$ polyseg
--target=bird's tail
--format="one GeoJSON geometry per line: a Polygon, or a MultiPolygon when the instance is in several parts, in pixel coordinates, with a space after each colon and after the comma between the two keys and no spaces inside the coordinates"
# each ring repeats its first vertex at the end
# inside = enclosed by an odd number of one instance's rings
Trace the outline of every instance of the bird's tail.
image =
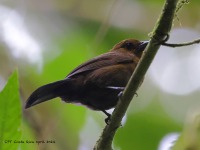
{"type": "Polygon", "coordinates": [[[34,91],[28,99],[25,105],[25,108],[28,108],[40,103],[44,102],[57,97],[61,95],[62,93],[63,92],[68,90],[64,88],[67,87],[69,82],[69,80],[65,79],[66,80],[62,80],[45,85],[40,87],[34,91]]]}

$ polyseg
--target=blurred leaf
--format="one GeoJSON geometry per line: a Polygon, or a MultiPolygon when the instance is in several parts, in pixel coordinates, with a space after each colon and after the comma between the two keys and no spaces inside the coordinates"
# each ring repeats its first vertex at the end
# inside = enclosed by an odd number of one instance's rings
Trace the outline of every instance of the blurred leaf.
{"type": "MultiPolygon", "coordinates": [[[[88,59],[91,54],[89,53],[88,48],[88,42],[89,38],[85,31],[80,30],[72,33],[73,35],[66,34],[67,36],[56,40],[57,42],[58,50],[53,51],[45,54],[45,62],[42,74],[38,75],[38,74],[31,73],[31,76],[29,76],[29,80],[36,86],[40,86],[44,84],[58,80],[64,79],[67,74],[78,65],[88,59]],[[51,58],[52,53],[57,53],[53,59],[49,60],[49,56],[51,58]]],[[[41,108],[41,110],[37,110],[38,113],[41,114],[39,117],[45,118],[51,122],[56,123],[50,127],[49,127],[52,132],[48,134],[48,135],[44,133],[47,139],[52,136],[56,142],[56,146],[60,149],[77,149],[79,142],[79,133],[85,122],[85,115],[86,109],[83,107],[78,107],[74,105],[64,103],[60,103],[60,98],[50,101],[41,105],[36,106],[35,108],[41,108]]],[[[45,125],[44,123],[41,127],[45,125]]]]}
{"type": "Polygon", "coordinates": [[[173,150],[200,150],[200,114],[196,114],[192,115],[190,113],[189,119],[188,119],[183,131],[181,135],[174,145],[172,149],[173,150]]]}
{"type": "Polygon", "coordinates": [[[21,107],[20,100],[19,91],[18,74],[16,70],[10,77],[6,85],[0,94],[0,138],[1,140],[0,145],[0,149],[3,150],[16,150],[18,149],[20,144],[18,143],[14,143],[13,145],[14,140],[19,140],[21,136],[21,107]],[[5,143],[6,140],[12,140],[12,143],[5,143]]]}
{"type": "Polygon", "coordinates": [[[120,146],[121,149],[130,149],[130,146],[131,147],[137,150],[155,150],[158,148],[159,142],[165,135],[171,132],[178,131],[180,131],[180,126],[165,113],[158,100],[154,100],[145,110],[128,116],[127,121],[124,128],[121,128],[118,132],[117,137],[115,143],[120,146]]]}
{"type": "Polygon", "coordinates": [[[26,143],[27,139],[29,141],[36,141],[35,136],[34,138],[32,131],[33,133],[32,129],[31,131],[27,123],[25,122],[23,122],[22,125],[22,136],[21,140],[25,142],[22,144],[21,143],[20,150],[36,150],[38,146],[39,145],[35,144],[26,143]]]}

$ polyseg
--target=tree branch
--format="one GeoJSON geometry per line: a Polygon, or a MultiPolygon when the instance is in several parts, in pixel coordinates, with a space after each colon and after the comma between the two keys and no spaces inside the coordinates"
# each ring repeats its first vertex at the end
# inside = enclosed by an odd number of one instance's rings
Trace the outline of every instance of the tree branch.
{"type": "Polygon", "coordinates": [[[174,47],[178,47],[187,46],[195,44],[199,44],[200,43],[200,39],[195,40],[190,42],[180,43],[175,44],[169,43],[162,43],[163,46],[174,47]]]}
{"type": "Polygon", "coordinates": [[[175,13],[178,0],[166,0],[163,10],[158,20],[152,33],[152,35],[149,43],[142,57],[126,87],[122,96],[121,96],[119,101],[111,117],[110,124],[106,125],[101,135],[94,148],[94,150],[112,150],[112,142],[115,134],[117,130],[120,126],[121,125],[121,121],[126,112],[129,105],[132,99],[144,77],[160,46],[163,42],[170,31],[171,29],[173,20],[175,13]]]}

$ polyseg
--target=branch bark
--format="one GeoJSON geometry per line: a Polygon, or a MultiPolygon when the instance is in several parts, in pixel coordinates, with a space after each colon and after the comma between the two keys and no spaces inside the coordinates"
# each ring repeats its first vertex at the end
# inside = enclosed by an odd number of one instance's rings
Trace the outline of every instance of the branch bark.
{"type": "Polygon", "coordinates": [[[166,0],[164,5],[163,10],[159,18],[151,35],[151,38],[149,43],[137,67],[127,85],[122,96],[121,96],[119,101],[111,117],[110,124],[105,127],[99,139],[96,143],[94,150],[112,150],[112,142],[114,137],[117,130],[121,125],[121,121],[126,112],[129,105],[146,73],[158,50],[161,44],[165,40],[169,33],[171,29],[174,16],[175,16],[176,7],[178,2],[178,0],[166,0]]]}

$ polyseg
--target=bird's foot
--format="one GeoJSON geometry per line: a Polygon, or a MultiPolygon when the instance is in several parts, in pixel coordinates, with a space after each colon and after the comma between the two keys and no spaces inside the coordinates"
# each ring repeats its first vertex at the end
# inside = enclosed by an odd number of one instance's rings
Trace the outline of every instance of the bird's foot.
{"type": "Polygon", "coordinates": [[[111,114],[110,114],[104,110],[101,111],[105,114],[106,114],[107,118],[105,119],[105,123],[108,125],[110,122],[111,114]]]}
{"type": "Polygon", "coordinates": [[[110,121],[111,115],[106,118],[105,117],[105,122],[108,126],[110,123],[110,121]]]}

